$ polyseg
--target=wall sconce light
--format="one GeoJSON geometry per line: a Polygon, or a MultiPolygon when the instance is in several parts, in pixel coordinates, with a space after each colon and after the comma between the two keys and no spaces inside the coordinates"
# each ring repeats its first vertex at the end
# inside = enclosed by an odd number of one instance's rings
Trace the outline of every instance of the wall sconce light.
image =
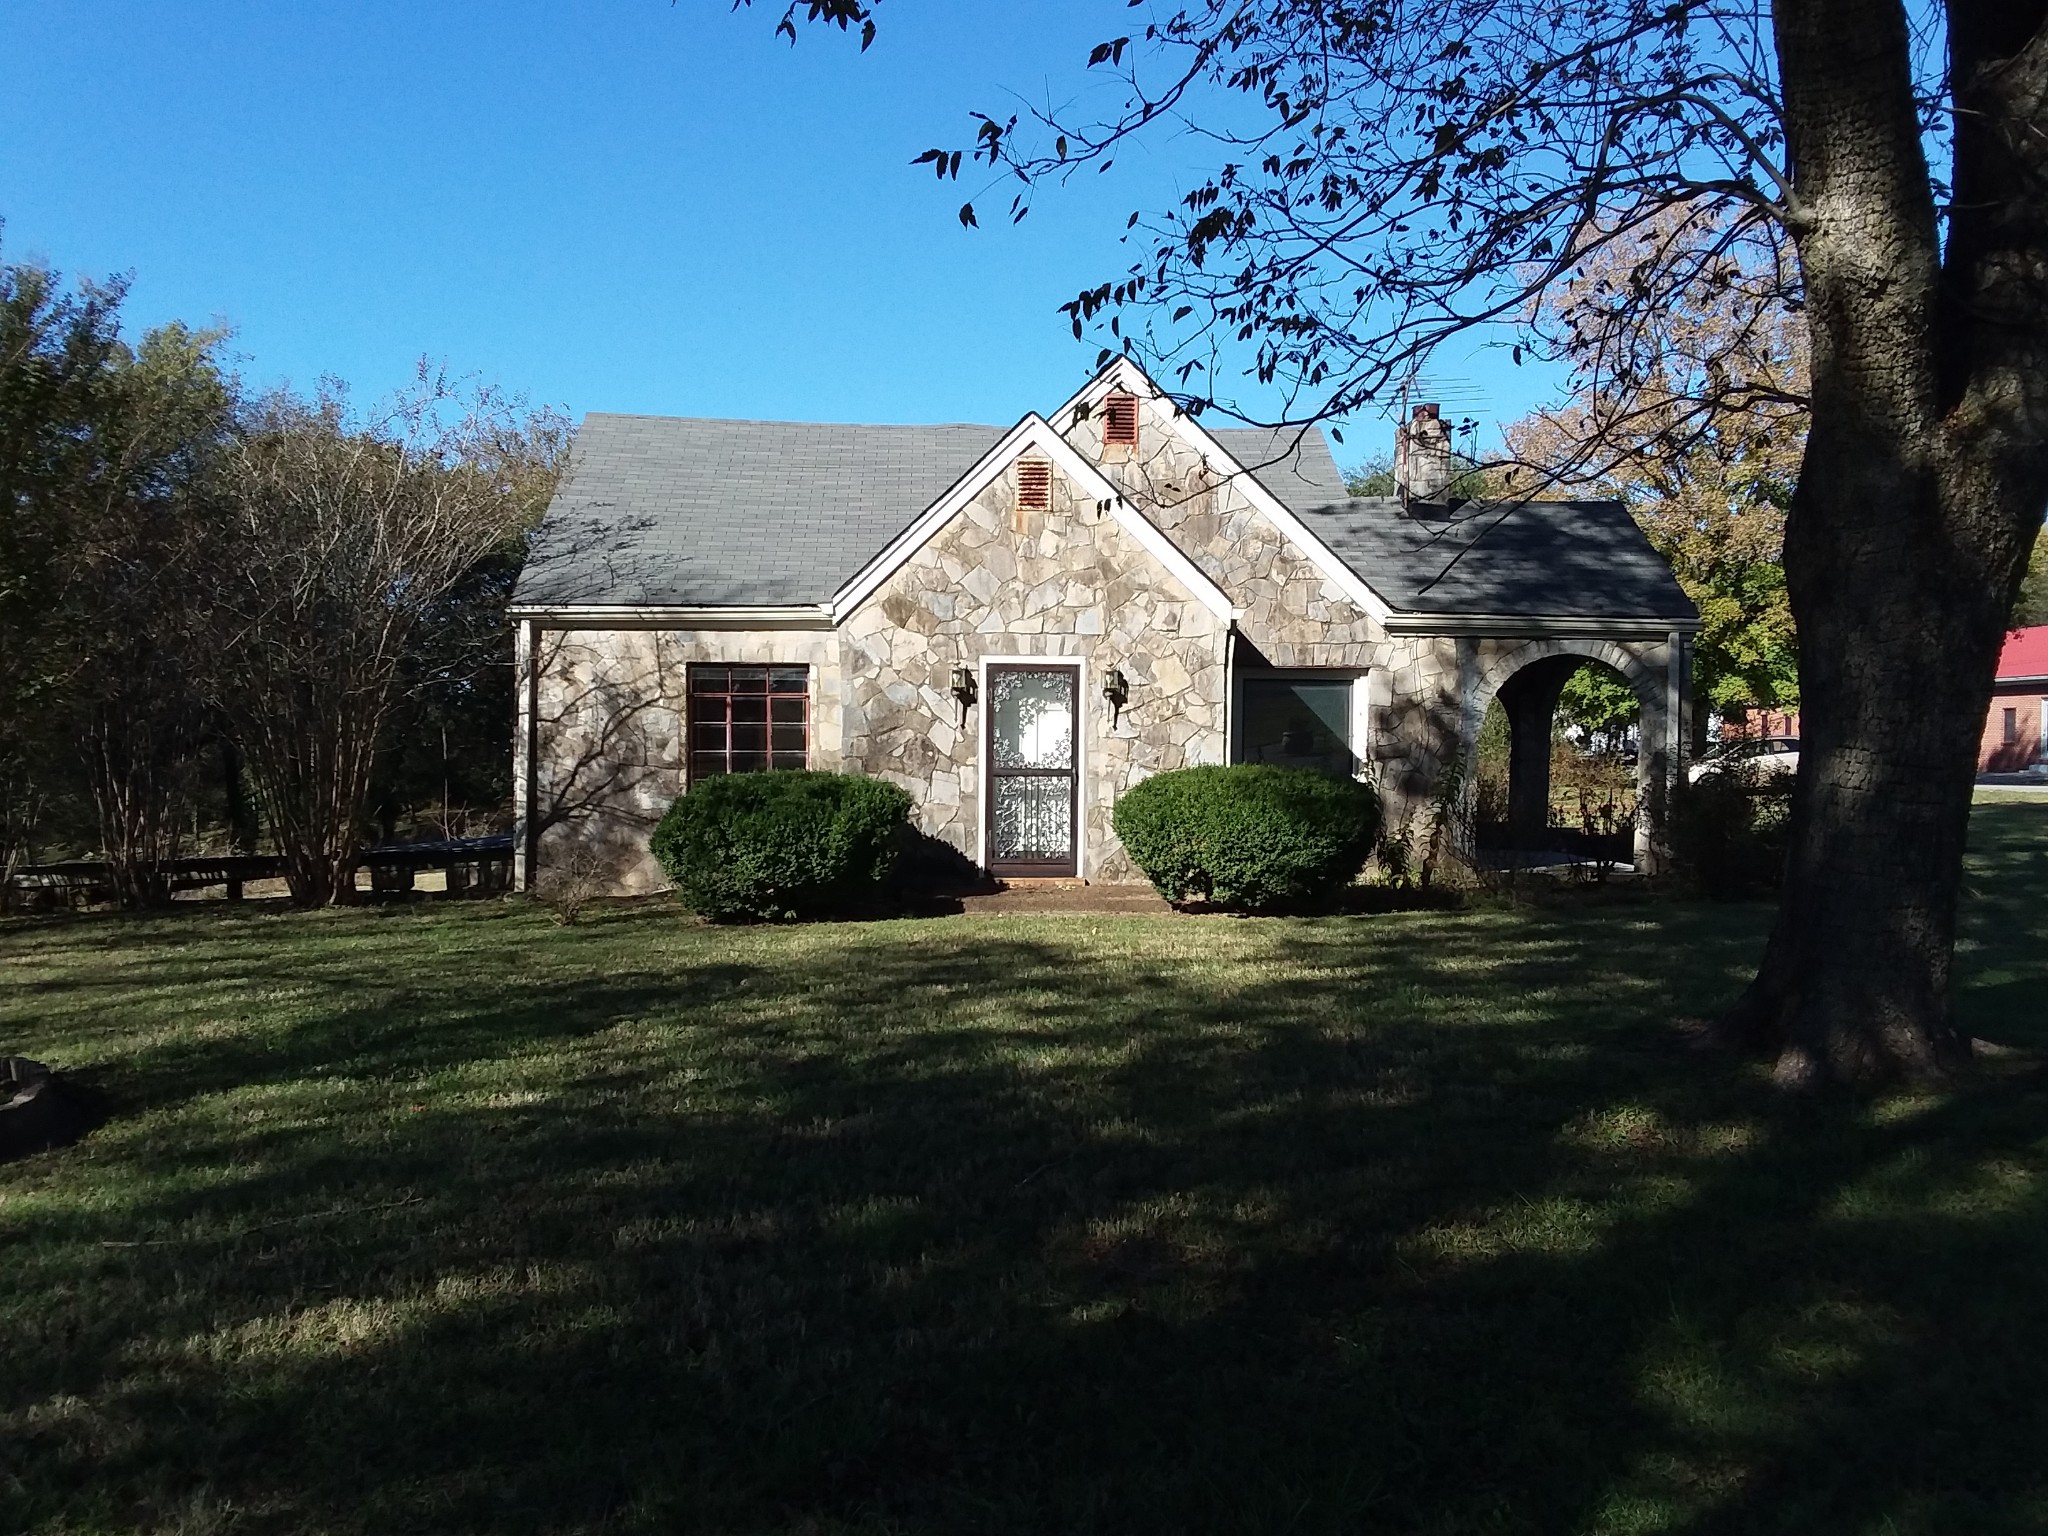
{"type": "Polygon", "coordinates": [[[1103,696],[1112,709],[1112,727],[1118,723],[1122,709],[1127,703],[1129,696],[1129,686],[1124,674],[1118,668],[1112,667],[1105,673],[1102,690],[1103,696]]]}
{"type": "Polygon", "coordinates": [[[959,728],[964,730],[968,710],[978,697],[975,677],[972,671],[964,667],[955,667],[951,674],[951,693],[959,705],[959,728]]]}

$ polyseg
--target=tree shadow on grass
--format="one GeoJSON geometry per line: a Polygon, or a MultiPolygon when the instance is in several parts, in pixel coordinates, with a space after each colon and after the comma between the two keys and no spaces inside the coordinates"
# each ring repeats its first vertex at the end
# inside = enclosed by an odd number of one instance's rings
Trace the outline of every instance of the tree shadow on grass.
{"type": "MultiPolygon", "coordinates": [[[[1279,924],[891,924],[869,930],[682,937],[665,953],[628,919],[554,942],[546,975],[510,947],[455,950],[364,995],[362,954],[299,957],[300,1010],[257,1036],[171,1035],[130,1062],[143,1130],[26,1189],[29,1217],[0,1216],[0,1266],[16,1348],[0,1371],[0,1486],[29,1527],[160,1524],[198,1499],[248,1531],[1807,1531],[2036,1529],[2048,1504],[2036,1362],[2044,1355],[2043,1081],[2011,1072],[1950,1098],[1788,1105],[1742,1064],[1687,1053],[1665,1022],[1733,992],[1756,948],[1754,913],[1622,910],[1279,924]]],[[[163,986],[217,989],[214,960],[163,986]]]]}

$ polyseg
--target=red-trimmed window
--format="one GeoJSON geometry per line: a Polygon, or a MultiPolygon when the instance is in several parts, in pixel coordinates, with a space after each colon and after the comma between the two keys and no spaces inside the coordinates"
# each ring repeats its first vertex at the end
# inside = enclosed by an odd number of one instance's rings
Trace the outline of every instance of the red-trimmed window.
{"type": "Polygon", "coordinates": [[[808,766],[810,723],[807,666],[736,666],[695,663],[689,667],[689,773],[692,781],[706,776],[773,769],[803,769],[808,766]]]}
{"type": "Polygon", "coordinates": [[[1106,444],[1134,447],[1138,444],[1139,422],[1138,400],[1133,394],[1119,392],[1109,394],[1103,402],[1104,422],[1104,440],[1106,444]]]}

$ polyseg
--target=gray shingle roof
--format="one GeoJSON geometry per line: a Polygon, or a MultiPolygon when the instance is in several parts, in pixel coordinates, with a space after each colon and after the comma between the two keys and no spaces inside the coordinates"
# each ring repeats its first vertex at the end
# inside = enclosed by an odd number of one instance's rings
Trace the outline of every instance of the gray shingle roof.
{"type": "Polygon", "coordinates": [[[1406,509],[1394,498],[1350,498],[1295,511],[1305,524],[1394,607],[1411,612],[1691,620],[1699,614],[1622,504],[1616,501],[1467,502],[1455,508],[1406,509]]]}
{"type": "MultiPolygon", "coordinates": [[[[555,497],[515,594],[515,604],[540,606],[793,605],[823,603],[976,463],[1009,429],[978,425],[872,426],[666,418],[592,413],[578,433],[570,474],[555,497]]],[[[1420,612],[1690,619],[1697,613],[1626,511],[1616,502],[1573,501],[1483,504],[1418,515],[1390,499],[1350,499],[1323,435],[1220,428],[1211,435],[1395,609],[1420,612]]]]}
{"type": "Polygon", "coordinates": [[[1395,498],[1352,498],[1320,431],[1300,436],[1237,428],[1211,434],[1393,608],[1410,612],[1692,620],[1698,612],[1621,502],[1607,500],[1472,502],[1450,508],[1405,509],[1395,498]]]}
{"type": "Polygon", "coordinates": [[[552,503],[513,600],[521,605],[800,605],[824,602],[980,459],[1008,429],[975,425],[873,426],[667,418],[591,413],[577,434],[570,473],[552,503]]]}
{"type": "Polygon", "coordinates": [[[1349,492],[1321,432],[1270,431],[1258,428],[1210,429],[1210,434],[1273,495],[1292,510],[1344,500],[1349,492]]]}

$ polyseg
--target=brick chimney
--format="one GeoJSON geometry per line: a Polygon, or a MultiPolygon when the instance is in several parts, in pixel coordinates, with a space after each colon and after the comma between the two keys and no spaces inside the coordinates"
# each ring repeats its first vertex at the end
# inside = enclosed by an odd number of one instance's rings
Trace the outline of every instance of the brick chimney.
{"type": "Polygon", "coordinates": [[[1437,402],[1415,405],[1411,421],[1397,425],[1394,474],[1396,491],[1404,502],[1436,502],[1445,499],[1453,476],[1450,426],[1442,420],[1437,402]]]}

